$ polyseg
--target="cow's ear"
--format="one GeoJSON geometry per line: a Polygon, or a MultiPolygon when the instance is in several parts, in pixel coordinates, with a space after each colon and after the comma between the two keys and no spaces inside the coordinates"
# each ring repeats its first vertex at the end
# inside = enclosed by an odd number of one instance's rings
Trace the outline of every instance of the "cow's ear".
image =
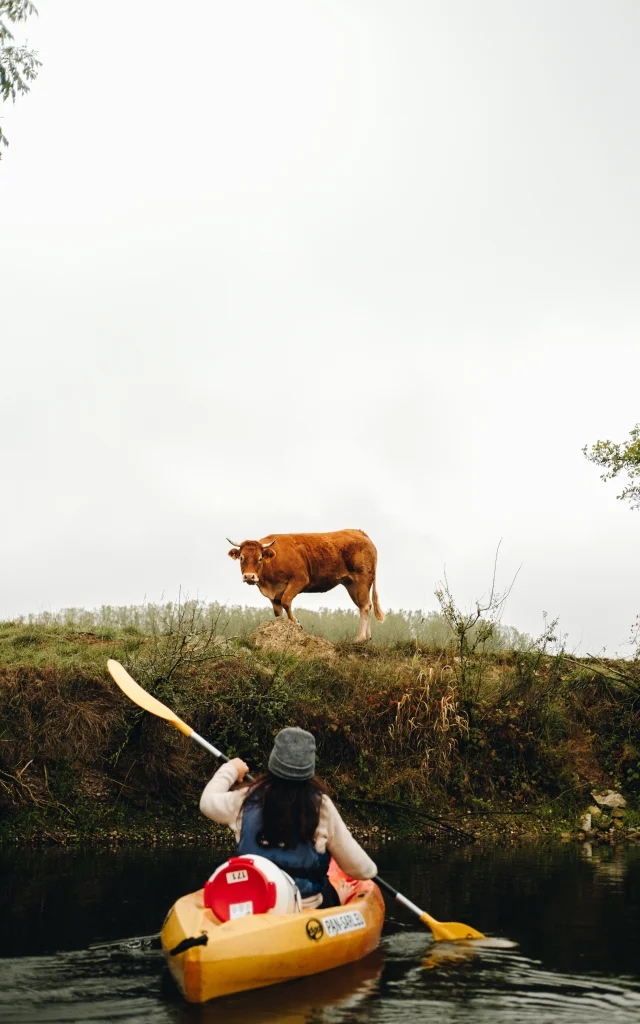
{"type": "Polygon", "coordinates": [[[263,553],[262,555],[263,559],[267,560],[272,559],[275,555],[275,551],[271,548],[263,549],[263,553]]]}
{"type": "Polygon", "coordinates": [[[228,556],[234,560],[239,558],[240,554],[240,550],[241,549],[233,547],[235,548],[230,549],[228,553],[228,556]]]}

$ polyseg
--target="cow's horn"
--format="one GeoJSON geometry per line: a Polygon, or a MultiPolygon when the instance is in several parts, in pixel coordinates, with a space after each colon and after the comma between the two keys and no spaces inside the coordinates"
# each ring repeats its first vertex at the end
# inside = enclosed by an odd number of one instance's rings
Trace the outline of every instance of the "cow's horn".
{"type": "Polygon", "coordinates": [[[241,547],[241,545],[234,542],[227,537],[226,536],[226,540],[234,547],[241,547]]]}
{"type": "Polygon", "coordinates": [[[272,541],[262,545],[262,549],[264,550],[268,548],[274,544],[276,540],[272,540],[272,541]]]}

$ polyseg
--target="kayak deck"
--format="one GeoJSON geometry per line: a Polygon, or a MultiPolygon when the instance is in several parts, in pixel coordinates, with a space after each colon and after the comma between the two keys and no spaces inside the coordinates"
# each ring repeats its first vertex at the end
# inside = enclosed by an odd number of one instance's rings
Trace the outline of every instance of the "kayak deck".
{"type": "Polygon", "coordinates": [[[344,906],[284,915],[263,914],[251,915],[221,923],[203,903],[204,890],[185,895],[175,903],[166,918],[161,933],[162,946],[172,975],[188,1002],[198,1003],[229,994],[271,985],[328,970],[364,957],[378,946],[384,920],[384,902],[377,885],[371,880],[355,883],[353,895],[344,906]],[[175,948],[189,939],[200,939],[199,943],[177,952],[175,948]]]}

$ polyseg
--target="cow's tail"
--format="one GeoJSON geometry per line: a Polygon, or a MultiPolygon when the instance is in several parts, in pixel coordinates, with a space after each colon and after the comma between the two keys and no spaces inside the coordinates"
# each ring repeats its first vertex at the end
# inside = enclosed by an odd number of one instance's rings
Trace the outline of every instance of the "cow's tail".
{"type": "Polygon", "coordinates": [[[381,622],[385,621],[385,616],[380,604],[376,584],[376,578],[374,574],[372,595],[374,612],[376,619],[381,622]]]}

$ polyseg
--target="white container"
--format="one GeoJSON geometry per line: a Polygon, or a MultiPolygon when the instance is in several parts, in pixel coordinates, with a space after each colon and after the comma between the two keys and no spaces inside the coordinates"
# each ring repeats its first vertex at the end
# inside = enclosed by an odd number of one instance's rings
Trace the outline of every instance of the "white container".
{"type": "MultiPolygon", "coordinates": [[[[237,870],[240,866],[240,860],[251,862],[252,866],[263,876],[267,883],[272,883],[275,887],[276,893],[275,904],[266,913],[280,915],[301,912],[301,899],[298,887],[290,876],[267,858],[257,855],[250,855],[221,864],[210,877],[209,882],[213,882],[219,876],[223,875],[225,883],[235,889],[237,883],[239,898],[245,882],[247,873],[241,869],[237,870]]],[[[255,913],[252,901],[239,899],[238,903],[229,903],[230,915],[233,918],[255,913]]]]}

